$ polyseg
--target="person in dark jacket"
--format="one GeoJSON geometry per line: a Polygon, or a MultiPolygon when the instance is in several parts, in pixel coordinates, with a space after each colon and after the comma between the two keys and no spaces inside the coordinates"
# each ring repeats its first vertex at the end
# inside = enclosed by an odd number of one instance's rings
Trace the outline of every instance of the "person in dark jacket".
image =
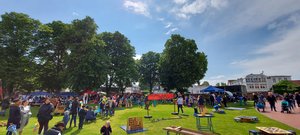
{"type": "Polygon", "coordinates": [[[267,97],[267,101],[269,102],[271,110],[272,112],[274,109],[275,113],[277,111],[275,105],[276,101],[276,97],[271,93],[273,92],[269,92],[267,97]]]}
{"type": "Polygon", "coordinates": [[[53,128],[52,128],[45,132],[44,135],[62,135],[62,132],[65,127],[64,123],[62,122],[57,123],[53,128]]]}
{"type": "Polygon", "coordinates": [[[87,108],[85,108],[89,106],[84,107],[86,106],[82,106],[80,110],[79,111],[78,116],[79,114],[79,127],[77,128],[82,129],[83,127],[83,123],[85,119],[87,112],[87,108]]]}
{"type": "MultiPolygon", "coordinates": [[[[13,102],[15,103],[10,106],[8,121],[7,124],[7,128],[11,125],[16,125],[16,129],[19,129],[20,128],[21,120],[21,111],[19,106],[21,103],[19,99],[15,99],[13,102]]],[[[13,133],[9,131],[8,130],[7,135],[11,135],[13,133]]]]}
{"type": "Polygon", "coordinates": [[[295,95],[295,99],[299,108],[300,108],[300,96],[299,92],[296,92],[295,95]]]}
{"type": "Polygon", "coordinates": [[[79,105],[78,98],[76,97],[72,103],[72,105],[70,111],[71,117],[72,115],[70,122],[69,128],[71,128],[72,122],[74,119],[74,127],[76,127],[76,119],[78,111],[79,105]]]}
{"type": "Polygon", "coordinates": [[[110,121],[106,121],[106,123],[100,130],[100,134],[103,135],[109,135],[113,132],[112,131],[110,124],[110,121]]]}
{"type": "Polygon", "coordinates": [[[39,129],[38,134],[42,134],[41,133],[44,128],[44,132],[48,130],[48,125],[49,121],[53,118],[52,113],[54,109],[53,105],[50,102],[49,98],[45,98],[44,101],[44,103],[40,108],[37,115],[38,120],[39,124],[39,129]]]}
{"type": "Polygon", "coordinates": [[[90,108],[86,108],[88,109],[86,113],[85,120],[86,121],[92,121],[96,120],[96,117],[94,112],[91,107],[90,108]]]}

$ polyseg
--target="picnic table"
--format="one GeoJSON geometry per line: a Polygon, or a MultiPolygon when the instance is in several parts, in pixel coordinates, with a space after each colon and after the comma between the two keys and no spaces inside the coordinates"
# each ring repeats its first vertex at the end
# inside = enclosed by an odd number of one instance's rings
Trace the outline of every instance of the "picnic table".
{"type": "Polygon", "coordinates": [[[162,129],[167,131],[167,135],[170,135],[170,132],[175,133],[179,135],[210,135],[212,134],[205,133],[198,131],[185,128],[174,126],[169,126],[171,127],[166,127],[162,129]]]}
{"type": "Polygon", "coordinates": [[[288,135],[292,133],[288,131],[277,127],[255,127],[260,130],[263,135],[288,135]]]}

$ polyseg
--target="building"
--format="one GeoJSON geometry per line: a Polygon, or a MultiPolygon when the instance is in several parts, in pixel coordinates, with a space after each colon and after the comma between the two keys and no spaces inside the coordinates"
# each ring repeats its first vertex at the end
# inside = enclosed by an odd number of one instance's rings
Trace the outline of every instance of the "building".
{"type": "Polygon", "coordinates": [[[267,82],[267,76],[262,73],[260,74],[250,74],[245,77],[245,78],[247,93],[256,92],[262,92],[269,91],[268,85],[267,82]]]}
{"type": "Polygon", "coordinates": [[[227,85],[231,86],[238,85],[245,85],[245,82],[243,78],[239,78],[236,80],[228,80],[228,81],[227,85]]]}
{"type": "Polygon", "coordinates": [[[258,74],[250,74],[248,75],[243,79],[244,78],[240,78],[236,80],[228,80],[228,85],[230,86],[241,85],[245,85],[247,93],[258,92],[266,92],[271,90],[272,86],[282,80],[291,80],[291,76],[287,75],[282,75],[270,76],[264,75],[263,71],[262,73],[258,74]]]}

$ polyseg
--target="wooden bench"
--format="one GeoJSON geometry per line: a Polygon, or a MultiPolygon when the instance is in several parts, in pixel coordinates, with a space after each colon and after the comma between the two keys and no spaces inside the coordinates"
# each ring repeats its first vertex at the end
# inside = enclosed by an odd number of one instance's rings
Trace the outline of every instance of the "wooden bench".
{"type": "Polygon", "coordinates": [[[167,131],[167,135],[170,135],[170,132],[175,133],[179,135],[212,135],[214,134],[206,133],[190,129],[180,127],[174,126],[169,126],[171,127],[166,127],[162,129],[167,131]]]}

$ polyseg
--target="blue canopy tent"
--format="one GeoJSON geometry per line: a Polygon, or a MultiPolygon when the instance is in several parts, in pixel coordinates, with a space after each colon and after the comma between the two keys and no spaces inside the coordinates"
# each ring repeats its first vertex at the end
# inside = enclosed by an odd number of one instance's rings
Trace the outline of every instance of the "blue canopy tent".
{"type": "Polygon", "coordinates": [[[223,89],[217,88],[212,86],[208,86],[208,87],[202,90],[199,91],[202,92],[225,92],[225,90],[223,89]]]}
{"type": "Polygon", "coordinates": [[[51,94],[47,92],[32,92],[28,95],[33,96],[50,96],[51,94]]]}
{"type": "Polygon", "coordinates": [[[61,92],[57,95],[66,97],[70,96],[74,96],[72,97],[78,96],[78,94],[74,92],[61,92]]]}

